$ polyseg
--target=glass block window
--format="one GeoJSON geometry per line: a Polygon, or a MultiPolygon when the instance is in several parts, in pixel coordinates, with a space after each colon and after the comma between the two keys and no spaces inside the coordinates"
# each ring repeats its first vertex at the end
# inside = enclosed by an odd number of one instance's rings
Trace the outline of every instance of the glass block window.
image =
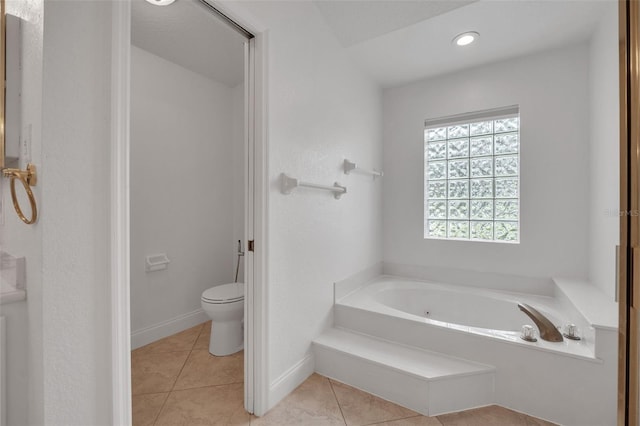
{"type": "Polygon", "coordinates": [[[424,145],[424,238],[466,240],[512,243],[518,243],[520,231],[520,198],[519,193],[520,159],[519,108],[515,106],[425,121],[424,145]]]}

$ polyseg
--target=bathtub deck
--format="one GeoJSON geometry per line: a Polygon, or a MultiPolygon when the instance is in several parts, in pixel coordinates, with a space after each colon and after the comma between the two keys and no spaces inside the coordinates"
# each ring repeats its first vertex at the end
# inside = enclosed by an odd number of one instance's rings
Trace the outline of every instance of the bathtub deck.
{"type": "Polygon", "coordinates": [[[433,415],[491,404],[494,400],[494,371],[493,367],[435,352],[397,344],[369,336],[335,328],[324,333],[313,342],[316,359],[316,371],[331,378],[342,381],[391,401],[407,407],[426,415],[433,415]]]}

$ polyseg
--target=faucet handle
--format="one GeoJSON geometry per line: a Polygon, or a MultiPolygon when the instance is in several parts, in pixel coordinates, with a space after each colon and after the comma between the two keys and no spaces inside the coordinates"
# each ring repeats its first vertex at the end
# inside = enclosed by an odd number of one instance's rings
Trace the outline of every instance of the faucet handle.
{"type": "Polygon", "coordinates": [[[578,334],[578,328],[575,324],[571,323],[567,324],[565,328],[565,332],[563,333],[564,337],[565,337],[572,340],[577,340],[575,341],[581,340],[581,338],[578,334]]]}
{"type": "Polygon", "coordinates": [[[521,339],[522,339],[529,342],[536,342],[537,340],[536,335],[536,331],[534,327],[530,325],[523,325],[521,331],[521,336],[520,334],[521,339]]]}

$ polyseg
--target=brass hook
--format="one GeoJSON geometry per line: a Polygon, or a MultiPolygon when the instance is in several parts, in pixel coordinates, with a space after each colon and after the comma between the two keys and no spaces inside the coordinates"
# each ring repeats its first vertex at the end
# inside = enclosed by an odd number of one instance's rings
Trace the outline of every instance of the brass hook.
{"type": "Polygon", "coordinates": [[[27,166],[26,170],[16,169],[11,169],[9,168],[2,170],[4,176],[10,179],[10,186],[12,199],[15,211],[22,221],[27,224],[33,224],[37,219],[37,206],[34,194],[30,187],[37,185],[37,175],[36,166],[30,163],[27,166]],[[25,189],[31,208],[31,219],[27,219],[23,213],[18,201],[15,188],[15,182],[17,178],[20,181],[25,189]]]}

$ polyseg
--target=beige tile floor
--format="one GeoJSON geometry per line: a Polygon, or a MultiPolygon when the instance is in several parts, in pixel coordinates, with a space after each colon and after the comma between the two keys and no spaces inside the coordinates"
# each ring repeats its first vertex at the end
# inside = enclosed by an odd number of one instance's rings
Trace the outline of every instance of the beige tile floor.
{"type": "Polygon", "coordinates": [[[316,374],[309,378],[279,404],[262,417],[256,417],[249,414],[243,408],[243,352],[226,357],[216,357],[208,354],[208,344],[211,331],[211,323],[207,322],[135,350],[131,353],[132,365],[133,426],[181,426],[228,425],[279,426],[291,425],[310,426],[340,425],[345,426],[373,425],[384,426],[540,426],[553,424],[497,406],[486,407],[434,417],[427,417],[344,384],[316,374]]]}

